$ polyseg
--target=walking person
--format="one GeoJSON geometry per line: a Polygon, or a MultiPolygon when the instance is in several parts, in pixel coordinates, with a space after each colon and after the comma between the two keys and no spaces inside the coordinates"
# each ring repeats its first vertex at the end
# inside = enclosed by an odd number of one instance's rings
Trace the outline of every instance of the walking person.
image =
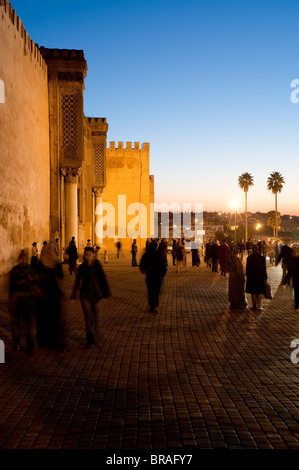
{"type": "Polygon", "coordinates": [[[210,249],[210,255],[212,262],[212,272],[218,272],[218,252],[219,244],[217,240],[215,240],[210,249]]]}
{"type": "Polygon", "coordinates": [[[211,268],[212,266],[211,251],[212,243],[210,238],[206,244],[205,249],[205,261],[207,265],[207,267],[211,268]]]}
{"type": "Polygon", "coordinates": [[[245,244],[243,239],[242,238],[238,244],[238,251],[241,262],[243,262],[243,259],[245,251],[246,247],[245,249],[245,244]]]}
{"type": "Polygon", "coordinates": [[[160,252],[163,257],[165,261],[166,265],[168,265],[167,256],[167,254],[168,244],[164,238],[163,238],[158,247],[158,251],[160,252]]]}
{"type": "Polygon", "coordinates": [[[176,265],[176,252],[177,240],[173,239],[172,250],[173,265],[176,265]]]}
{"type": "Polygon", "coordinates": [[[288,284],[290,287],[290,281],[289,266],[291,262],[292,258],[292,250],[288,244],[289,243],[285,243],[282,247],[276,261],[276,266],[278,265],[281,260],[282,264],[282,277],[280,285],[284,285],[288,284]]]}
{"type": "Polygon", "coordinates": [[[247,254],[249,257],[252,253],[252,245],[253,247],[252,239],[249,239],[246,243],[245,247],[246,245],[247,254]]]}
{"type": "Polygon", "coordinates": [[[227,267],[229,274],[229,286],[228,293],[230,305],[230,310],[237,309],[242,309],[246,308],[247,304],[245,300],[245,278],[243,266],[242,262],[239,256],[239,247],[233,249],[233,251],[229,256],[227,262],[227,267]]]}
{"type": "Polygon", "coordinates": [[[44,251],[48,245],[47,241],[45,241],[44,240],[43,245],[41,249],[41,256],[42,256],[44,251]]]}
{"type": "Polygon", "coordinates": [[[191,251],[192,263],[192,267],[199,267],[200,265],[200,260],[198,244],[197,242],[193,241],[191,244],[191,251]]]}
{"type": "Polygon", "coordinates": [[[100,246],[96,245],[94,249],[93,247],[94,250],[95,256],[96,259],[100,261],[100,246]]]}
{"type": "Polygon", "coordinates": [[[54,250],[55,254],[57,257],[58,259],[60,254],[59,238],[57,238],[55,239],[54,250]]]}
{"type": "Polygon", "coordinates": [[[39,347],[48,347],[52,349],[60,349],[64,348],[66,344],[65,319],[63,318],[60,304],[63,293],[58,282],[64,278],[62,266],[57,257],[52,246],[48,245],[44,249],[41,255],[38,267],[38,281],[39,295],[37,301],[37,338],[39,347]]]}
{"type": "Polygon", "coordinates": [[[71,276],[73,272],[76,273],[76,269],[78,256],[77,248],[76,246],[74,237],[73,237],[66,251],[67,256],[68,254],[69,270],[71,276]]]}
{"type": "Polygon", "coordinates": [[[292,285],[294,289],[294,307],[296,312],[299,313],[299,249],[297,248],[293,248],[292,253],[292,257],[291,261],[289,265],[289,271],[290,275],[292,278],[292,285]]]}
{"type": "Polygon", "coordinates": [[[117,254],[117,258],[119,258],[121,250],[121,242],[119,241],[117,241],[115,245],[116,247],[117,254]]]}
{"type": "Polygon", "coordinates": [[[132,266],[137,266],[137,255],[138,249],[136,239],[134,239],[132,244],[131,246],[132,262],[132,266]]]}
{"type": "Polygon", "coordinates": [[[30,263],[32,267],[36,267],[38,263],[38,254],[37,243],[35,242],[33,242],[31,252],[31,259],[30,263]]]}
{"type": "Polygon", "coordinates": [[[227,272],[228,272],[227,267],[227,261],[230,251],[230,249],[228,245],[225,241],[226,240],[222,240],[221,244],[218,249],[218,259],[220,264],[221,274],[222,275],[226,276],[227,272]]]}
{"type": "Polygon", "coordinates": [[[80,288],[80,300],[85,322],[86,338],[86,347],[89,348],[96,344],[99,335],[100,321],[103,307],[102,304],[102,300],[110,298],[111,294],[110,288],[105,274],[101,264],[95,257],[94,250],[90,247],[86,247],[84,251],[84,262],[79,266],[74,283],[71,296],[72,301],[76,299],[77,292],[80,288]]]}
{"type": "Polygon", "coordinates": [[[182,239],[180,239],[177,244],[176,248],[176,252],[175,254],[177,262],[177,271],[175,272],[179,273],[183,267],[185,258],[186,258],[186,253],[185,248],[181,240],[182,239]]]}
{"type": "Polygon", "coordinates": [[[141,273],[146,275],[146,281],[148,292],[148,299],[150,307],[150,312],[157,312],[157,308],[159,304],[159,296],[164,277],[167,271],[165,260],[161,254],[157,249],[158,245],[156,241],[152,241],[149,250],[142,256],[139,267],[141,273]]]}
{"type": "Polygon", "coordinates": [[[13,349],[20,350],[20,345],[22,326],[24,327],[26,338],[26,352],[29,353],[33,351],[35,347],[35,300],[33,294],[33,284],[35,272],[31,265],[28,264],[28,257],[25,251],[23,249],[18,258],[18,264],[12,268],[10,273],[9,294],[9,308],[11,320],[12,334],[13,349]]]}
{"type": "Polygon", "coordinates": [[[256,309],[262,312],[262,298],[265,291],[265,284],[267,279],[266,262],[264,257],[259,254],[259,248],[257,244],[253,244],[252,247],[253,253],[247,258],[246,267],[246,293],[251,294],[252,302],[252,309],[256,309]]]}

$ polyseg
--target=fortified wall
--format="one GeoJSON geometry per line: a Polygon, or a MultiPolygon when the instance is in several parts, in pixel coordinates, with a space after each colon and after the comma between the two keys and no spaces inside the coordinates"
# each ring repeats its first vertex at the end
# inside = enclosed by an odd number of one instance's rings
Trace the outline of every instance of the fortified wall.
{"type": "MultiPolygon", "coordinates": [[[[131,205],[132,209],[130,212],[130,205],[141,203],[146,207],[146,217],[140,221],[140,226],[136,225],[136,230],[140,229],[145,232],[143,236],[137,238],[138,250],[140,255],[145,245],[146,238],[150,236],[150,201],[151,184],[149,172],[150,143],[144,143],[140,146],[140,142],[126,142],[125,146],[120,140],[116,147],[115,142],[110,142],[107,151],[106,161],[107,173],[107,183],[103,193],[103,201],[112,204],[115,210],[115,215],[117,230],[116,237],[122,244],[123,249],[127,252],[130,251],[132,240],[130,237],[124,237],[125,231],[129,224],[138,214],[131,205]],[[119,195],[126,196],[125,202],[127,206],[119,207],[119,195]]],[[[111,250],[113,240],[104,240],[104,244],[111,250]]]]}
{"type": "Polygon", "coordinates": [[[2,96],[0,107],[0,262],[0,274],[8,271],[15,263],[21,248],[31,249],[32,241],[38,242],[39,252],[43,241],[49,239],[50,168],[49,159],[49,120],[47,66],[37,46],[29,37],[21,21],[7,0],[0,0],[0,42],[1,46],[0,79],[2,86],[2,96]]]}
{"type": "MultiPolygon", "coordinates": [[[[81,219],[86,221],[81,231],[84,242],[89,238],[110,252],[114,252],[116,241],[120,241],[126,254],[130,253],[132,241],[127,232],[127,227],[139,213],[137,209],[140,202],[146,207],[146,214],[136,225],[136,231],[142,230],[141,236],[137,238],[139,254],[141,253],[145,245],[146,238],[150,236],[150,202],[154,202],[154,177],[149,175],[149,161],[150,147],[149,143],[144,143],[141,147],[139,142],[126,142],[125,146],[122,142],[118,142],[116,147],[115,142],[111,142],[107,148],[106,139],[108,125],[105,118],[85,118],[85,156],[82,169],[80,195],[80,209],[81,219]],[[96,208],[100,202],[108,203],[112,206],[114,213],[114,219],[111,224],[115,226],[115,237],[93,237],[99,217],[95,214],[96,208]],[[120,206],[119,196],[122,196],[120,206]],[[88,189],[92,187],[92,192],[88,189]]],[[[105,224],[104,230],[108,230],[108,224],[105,224]]]]}

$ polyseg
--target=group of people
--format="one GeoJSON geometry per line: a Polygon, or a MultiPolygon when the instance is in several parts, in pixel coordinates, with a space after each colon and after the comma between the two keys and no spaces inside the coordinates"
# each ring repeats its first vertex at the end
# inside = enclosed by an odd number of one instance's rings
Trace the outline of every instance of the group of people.
{"type": "MultiPolygon", "coordinates": [[[[21,330],[25,328],[26,340],[26,350],[29,354],[36,346],[60,349],[66,346],[66,335],[65,320],[61,310],[61,299],[63,295],[60,283],[64,276],[62,267],[57,250],[58,239],[52,244],[45,241],[39,257],[34,241],[30,264],[27,253],[22,249],[18,259],[18,264],[10,271],[9,304],[11,317],[13,348],[20,349],[21,330]]],[[[220,243],[208,243],[205,248],[206,263],[217,273],[218,260],[222,276],[229,274],[229,288],[228,295],[231,309],[245,309],[247,305],[245,298],[245,292],[252,295],[252,309],[262,310],[262,299],[267,290],[267,280],[266,257],[262,255],[258,244],[253,244],[246,261],[245,272],[240,255],[239,245],[230,247],[224,240],[220,243]],[[217,256],[213,255],[213,247],[217,249],[217,256]]],[[[71,295],[71,301],[76,300],[78,290],[85,322],[86,340],[86,347],[92,347],[97,341],[102,308],[102,300],[111,297],[110,287],[97,253],[93,246],[86,244],[82,260],[75,272],[75,278],[71,295]]],[[[139,265],[140,272],[146,275],[150,312],[156,312],[159,304],[159,296],[163,280],[167,272],[167,244],[164,239],[159,243],[155,240],[147,240],[146,248],[139,265]]],[[[295,308],[299,313],[299,249],[292,249],[285,243],[277,257],[276,266],[281,260],[283,274],[281,284],[294,287],[295,297],[295,308]]],[[[179,239],[174,245],[174,250],[178,273],[184,264],[186,255],[183,240],[179,239]]],[[[73,265],[78,256],[74,238],[68,246],[69,255],[72,259],[69,273],[73,273],[73,265]]],[[[134,239],[132,246],[132,256],[135,251],[133,247],[136,243],[134,239]]]]}
{"type": "MultiPolygon", "coordinates": [[[[72,274],[73,273],[77,274],[78,266],[78,261],[79,259],[78,252],[75,240],[75,236],[74,238],[73,236],[65,252],[68,258],[69,270],[71,276],[72,274]]],[[[93,245],[90,239],[89,240],[88,238],[87,243],[85,248],[91,248],[95,255],[96,259],[100,260],[100,251],[101,247],[96,244],[93,245]]],[[[108,265],[108,252],[105,248],[103,253],[104,263],[108,265]]]]}
{"type": "MultiPolygon", "coordinates": [[[[63,294],[60,283],[64,276],[62,265],[55,249],[55,244],[44,242],[40,256],[35,252],[30,262],[26,251],[22,250],[18,258],[18,264],[10,271],[9,290],[9,309],[11,318],[13,349],[20,349],[21,333],[25,330],[26,342],[26,352],[30,353],[34,350],[36,345],[56,349],[63,349],[66,345],[66,325],[61,306],[61,301],[63,294]]],[[[80,290],[80,300],[84,316],[86,333],[86,346],[90,347],[95,344],[98,333],[100,313],[102,306],[101,299],[111,297],[110,288],[101,264],[97,257],[96,252],[92,246],[86,246],[83,255],[83,261],[75,272],[76,274],[71,296],[72,300],[76,299],[77,291],[80,290]]],[[[70,274],[73,270],[74,263],[77,259],[77,252],[74,248],[76,240],[72,239],[69,245],[69,256],[73,258],[70,263],[70,274]]]]}
{"type": "Polygon", "coordinates": [[[249,239],[245,244],[242,239],[236,246],[233,242],[231,246],[223,239],[221,243],[217,240],[213,241],[209,240],[205,247],[205,259],[207,264],[212,270],[212,272],[218,272],[218,263],[220,266],[221,275],[225,276],[229,273],[229,300],[231,309],[243,309],[247,307],[247,303],[245,299],[245,293],[251,294],[252,304],[252,309],[262,310],[262,298],[268,295],[269,285],[267,278],[266,260],[268,254],[271,265],[274,261],[276,266],[281,262],[282,264],[282,276],[281,285],[288,285],[294,287],[295,309],[299,311],[299,251],[291,248],[287,243],[279,248],[278,243],[271,247],[265,241],[256,243],[249,239]],[[246,250],[247,254],[245,272],[243,265],[243,257],[246,250]]]}
{"type": "Polygon", "coordinates": [[[10,273],[9,294],[9,308],[11,316],[13,346],[15,350],[20,348],[20,339],[22,328],[24,328],[26,333],[26,351],[29,353],[34,349],[36,342],[40,347],[63,348],[65,344],[65,330],[61,314],[60,301],[62,294],[59,284],[59,280],[63,279],[63,272],[62,267],[55,252],[55,248],[47,243],[44,242],[40,257],[36,259],[32,255],[30,265],[28,255],[23,249],[18,258],[18,264],[14,266],[10,273]]]}

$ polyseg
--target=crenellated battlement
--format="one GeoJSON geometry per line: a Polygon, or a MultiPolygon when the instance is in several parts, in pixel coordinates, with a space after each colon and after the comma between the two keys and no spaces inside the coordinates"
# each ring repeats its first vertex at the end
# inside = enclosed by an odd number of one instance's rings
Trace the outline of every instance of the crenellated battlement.
{"type": "Polygon", "coordinates": [[[41,54],[42,52],[43,57],[49,58],[62,59],[67,59],[71,58],[75,60],[84,60],[85,62],[84,52],[83,50],[69,49],[46,48],[42,45],[40,48],[41,54]]]}
{"type": "Polygon", "coordinates": [[[107,121],[107,119],[106,118],[96,117],[85,117],[85,120],[89,123],[93,124],[94,123],[106,123],[107,121]]]}
{"type": "Polygon", "coordinates": [[[132,142],[126,142],[125,146],[124,146],[122,141],[119,141],[117,147],[115,147],[115,142],[113,141],[112,140],[109,144],[108,150],[144,150],[149,151],[149,143],[142,143],[141,148],[139,142],[134,142],[134,146],[132,148],[132,142]]]}
{"type": "Polygon", "coordinates": [[[24,42],[24,55],[30,54],[32,59],[33,57],[39,65],[40,65],[42,69],[46,69],[47,67],[46,63],[40,51],[39,46],[32,41],[27,32],[21,20],[17,15],[11,4],[10,5],[9,0],[0,0],[0,8],[2,12],[0,16],[0,20],[2,20],[2,15],[7,14],[6,15],[9,19],[16,30],[20,35],[24,42]]]}

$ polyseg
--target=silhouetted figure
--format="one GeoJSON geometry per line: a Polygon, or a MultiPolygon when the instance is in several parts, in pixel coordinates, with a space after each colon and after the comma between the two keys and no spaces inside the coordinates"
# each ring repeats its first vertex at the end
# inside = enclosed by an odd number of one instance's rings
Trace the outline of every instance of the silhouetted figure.
{"type": "Polygon", "coordinates": [[[285,245],[283,245],[278,256],[275,265],[276,263],[276,267],[281,260],[282,262],[282,268],[283,272],[282,274],[281,285],[286,285],[286,284],[290,285],[290,281],[289,266],[291,262],[292,258],[292,249],[288,246],[287,242],[285,245]]]}
{"type": "Polygon", "coordinates": [[[239,255],[239,248],[235,248],[228,258],[227,263],[227,267],[229,274],[229,287],[228,292],[230,305],[230,309],[241,309],[246,308],[247,305],[245,299],[245,279],[243,265],[241,260],[238,255],[239,255]]]}
{"type": "Polygon", "coordinates": [[[228,271],[227,268],[227,261],[230,251],[230,249],[228,245],[225,241],[226,240],[222,240],[221,244],[218,248],[218,258],[220,265],[221,275],[227,276],[226,275],[228,271]]]}
{"type": "Polygon", "coordinates": [[[77,248],[74,240],[72,239],[66,251],[67,254],[69,258],[68,260],[69,264],[69,270],[71,276],[73,272],[76,273],[77,261],[78,257],[77,248]]]}
{"type": "Polygon", "coordinates": [[[299,249],[297,248],[292,250],[292,258],[289,264],[289,272],[292,279],[292,285],[294,289],[294,305],[295,309],[299,314],[299,249]]]}
{"type": "Polygon", "coordinates": [[[142,257],[140,263],[139,268],[142,274],[146,274],[146,281],[148,292],[148,299],[150,307],[150,312],[155,312],[159,304],[159,296],[164,277],[167,271],[167,268],[164,257],[159,253],[157,249],[158,245],[156,241],[152,241],[149,250],[142,257]]]}
{"type": "Polygon", "coordinates": [[[279,254],[280,250],[278,242],[276,240],[274,247],[274,260],[273,260],[275,264],[276,264],[279,254]]]}
{"type": "Polygon", "coordinates": [[[212,262],[212,272],[218,272],[218,251],[219,245],[217,240],[215,240],[210,249],[210,255],[212,262]]]}
{"type": "Polygon", "coordinates": [[[191,251],[192,263],[192,267],[199,267],[200,265],[200,259],[198,245],[194,240],[191,244],[191,251]]]}
{"type": "Polygon", "coordinates": [[[238,246],[238,253],[241,261],[242,263],[243,259],[246,247],[245,246],[244,240],[242,239],[241,238],[240,243],[239,241],[237,248],[238,246]]]}
{"type": "Polygon", "coordinates": [[[211,240],[210,238],[208,241],[208,242],[205,247],[205,261],[207,264],[207,266],[211,268],[212,267],[211,250],[212,245],[211,240]]]}
{"type": "Polygon", "coordinates": [[[165,239],[163,238],[159,244],[158,249],[158,250],[161,254],[163,257],[165,261],[166,265],[168,265],[167,256],[168,245],[165,239]]]}
{"type": "Polygon", "coordinates": [[[86,247],[84,253],[84,261],[79,267],[72,290],[71,299],[76,299],[77,290],[80,289],[80,300],[85,320],[86,338],[86,347],[89,348],[96,344],[99,331],[100,321],[102,310],[102,299],[111,297],[110,288],[105,274],[101,264],[95,257],[93,249],[89,247],[86,247]]]}
{"type": "Polygon", "coordinates": [[[268,245],[266,241],[264,239],[262,243],[261,251],[262,257],[263,255],[266,259],[268,250],[268,245]]]}
{"type": "Polygon", "coordinates": [[[34,241],[32,245],[31,256],[31,261],[30,263],[32,267],[36,267],[38,263],[38,254],[37,243],[35,242],[34,241]]]}
{"type": "Polygon", "coordinates": [[[252,253],[252,248],[253,244],[251,239],[249,239],[246,243],[246,248],[248,256],[252,253]]]}
{"type": "Polygon", "coordinates": [[[94,247],[95,258],[100,261],[100,248],[97,244],[95,248],[94,247]]]}
{"type": "Polygon", "coordinates": [[[177,264],[176,263],[176,252],[177,240],[173,239],[172,251],[173,265],[177,264]]]}
{"type": "Polygon", "coordinates": [[[246,275],[247,279],[246,284],[246,293],[251,294],[252,300],[252,308],[255,309],[262,310],[261,305],[263,295],[265,291],[265,283],[267,279],[267,275],[265,258],[259,254],[259,249],[257,244],[253,244],[252,247],[253,253],[247,258],[246,267],[246,275]]]}
{"type": "Polygon", "coordinates": [[[177,265],[177,271],[175,272],[179,273],[185,263],[186,255],[185,247],[184,246],[182,240],[179,240],[176,246],[176,250],[175,253],[177,265]]]}
{"type": "Polygon", "coordinates": [[[119,241],[117,242],[116,243],[117,257],[118,258],[119,258],[121,249],[121,242],[119,241]]]}
{"type": "Polygon", "coordinates": [[[46,246],[41,256],[38,269],[39,287],[39,293],[37,313],[37,333],[38,345],[41,347],[48,347],[54,349],[60,349],[64,347],[66,343],[64,318],[62,318],[60,304],[60,300],[62,296],[62,292],[58,284],[58,280],[64,277],[61,263],[58,260],[52,246],[46,246]]]}
{"type": "Polygon", "coordinates": [[[41,257],[43,253],[43,252],[48,245],[47,241],[44,241],[43,244],[41,251],[41,257]]]}
{"type": "Polygon", "coordinates": [[[26,337],[26,352],[30,353],[35,348],[35,300],[33,294],[33,282],[35,273],[32,267],[28,263],[28,257],[24,250],[22,250],[19,256],[17,265],[13,267],[10,273],[9,294],[9,307],[11,319],[12,335],[13,348],[19,350],[20,348],[20,338],[23,325],[26,337]]]}
{"type": "Polygon", "coordinates": [[[136,241],[136,239],[134,239],[132,244],[131,247],[132,262],[132,266],[137,266],[137,255],[138,249],[136,241]]]}
{"type": "Polygon", "coordinates": [[[149,238],[147,238],[146,243],[146,247],[145,245],[146,253],[148,251],[150,247],[150,243],[151,243],[149,238]]]}
{"type": "Polygon", "coordinates": [[[54,250],[55,254],[57,257],[58,258],[59,258],[60,252],[59,238],[56,238],[55,241],[54,246],[54,250]]]}

